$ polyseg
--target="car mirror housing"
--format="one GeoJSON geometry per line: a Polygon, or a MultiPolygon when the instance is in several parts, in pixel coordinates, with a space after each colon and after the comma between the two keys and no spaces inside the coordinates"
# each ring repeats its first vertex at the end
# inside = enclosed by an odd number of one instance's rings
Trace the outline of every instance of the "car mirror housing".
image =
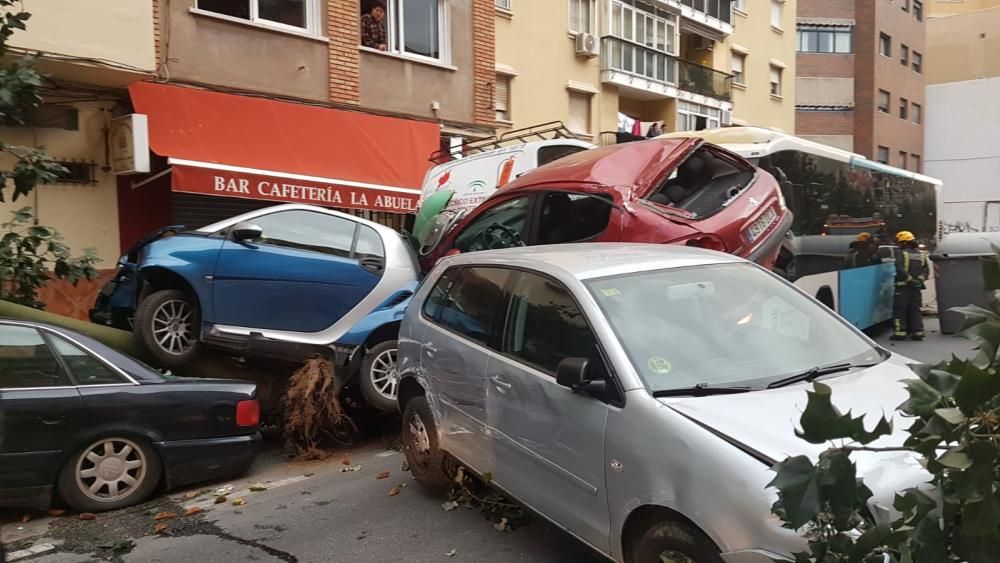
{"type": "Polygon", "coordinates": [[[255,224],[248,222],[241,222],[232,227],[229,232],[230,238],[235,241],[244,241],[256,239],[261,237],[263,232],[262,228],[255,224]]]}
{"type": "Polygon", "coordinates": [[[585,358],[565,358],[558,364],[557,369],[556,378],[559,385],[572,389],[578,389],[586,385],[591,382],[589,371],[589,360],[585,358]]]}

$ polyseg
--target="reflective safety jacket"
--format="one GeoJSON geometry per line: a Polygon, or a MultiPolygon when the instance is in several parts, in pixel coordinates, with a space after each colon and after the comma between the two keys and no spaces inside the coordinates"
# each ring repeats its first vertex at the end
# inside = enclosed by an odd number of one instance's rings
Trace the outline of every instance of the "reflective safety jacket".
{"type": "Polygon", "coordinates": [[[896,261],[896,286],[901,287],[910,286],[923,288],[926,281],[929,275],[929,268],[926,254],[913,249],[901,249],[900,255],[896,261]]]}

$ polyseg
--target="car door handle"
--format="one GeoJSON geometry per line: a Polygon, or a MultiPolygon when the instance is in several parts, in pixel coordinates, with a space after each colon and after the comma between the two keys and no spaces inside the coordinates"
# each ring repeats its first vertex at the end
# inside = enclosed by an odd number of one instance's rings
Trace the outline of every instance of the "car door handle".
{"type": "Polygon", "coordinates": [[[65,415],[61,416],[53,415],[44,415],[37,418],[42,424],[47,425],[54,425],[62,423],[66,419],[65,415]]]}
{"type": "Polygon", "coordinates": [[[380,258],[364,258],[359,261],[360,266],[374,275],[381,276],[385,268],[385,261],[380,258]]]}
{"type": "Polygon", "coordinates": [[[502,393],[506,393],[512,388],[512,384],[506,382],[498,375],[494,375],[490,377],[490,379],[497,389],[502,393]]]}

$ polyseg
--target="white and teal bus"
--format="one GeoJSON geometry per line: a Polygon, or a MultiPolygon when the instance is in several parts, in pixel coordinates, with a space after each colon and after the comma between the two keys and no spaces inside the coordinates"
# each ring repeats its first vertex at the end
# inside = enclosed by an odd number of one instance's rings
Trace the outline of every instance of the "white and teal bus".
{"type": "Polygon", "coordinates": [[[666,136],[699,136],[739,154],[775,176],[795,217],[775,270],[838,312],[852,324],[864,329],[890,320],[894,282],[894,233],[909,229],[928,250],[936,244],[938,233],[937,212],[941,181],[923,175],[872,161],[860,155],[771,130],[752,127],[729,127],[702,131],[670,133],[666,136]],[[880,240],[879,253],[884,263],[849,268],[847,258],[851,244],[861,232],[867,232],[880,240]]]}

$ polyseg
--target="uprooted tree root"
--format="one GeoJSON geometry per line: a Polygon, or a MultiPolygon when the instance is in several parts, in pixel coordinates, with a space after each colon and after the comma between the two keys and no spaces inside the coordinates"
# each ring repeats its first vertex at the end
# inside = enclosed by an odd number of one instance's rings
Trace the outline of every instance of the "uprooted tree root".
{"type": "Polygon", "coordinates": [[[349,444],[359,430],[351,418],[345,414],[336,391],[337,385],[331,362],[319,356],[308,359],[290,378],[288,388],[282,401],[284,424],[283,434],[285,446],[303,459],[314,459],[326,457],[323,446],[349,444]]]}

